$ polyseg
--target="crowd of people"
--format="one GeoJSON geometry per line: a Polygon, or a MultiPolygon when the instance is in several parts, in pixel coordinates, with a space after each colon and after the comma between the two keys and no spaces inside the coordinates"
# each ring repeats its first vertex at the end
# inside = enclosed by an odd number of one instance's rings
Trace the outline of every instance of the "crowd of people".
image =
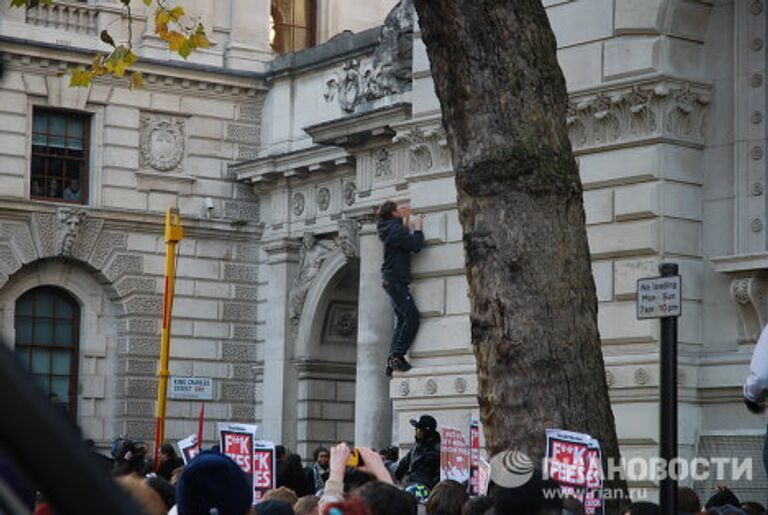
{"type": "MultiPolygon", "coordinates": [[[[111,460],[99,454],[99,463],[148,515],[524,515],[586,515],[585,507],[575,498],[547,495],[560,487],[536,471],[529,481],[515,488],[506,488],[490,482],[487,495],[468,497],[468,484],[450,480],[440,481],[440,439],[436,420],[427,414],[412,421],[415,440],[408,453],[399,458],[396,446],[376,451],[366,447],[351,448],[345,443],[316,448],[308,466],[303,466],[301,457],[282,446],[276,446],[276,488],[266,492],[257,504],[253,505],[253,486],[239,465],[215,446],[200,453],[185,465],[172,444],[161,445],[156,466],[149,460],[146,445],[127,438],[120,438],[113,444],[111,460]]],[[[721,515],[768,515],[764,507],[756,502],[742,502],[729,488],[721,487],[702,505],[695,491],[681,486],[678,491],[678,514],[721,515]]],[[[606,509],[606,515],[660,515],[659,505],[648,502],[637,502],[606,509]]],[[[34,515],[54,515],[56,511],[39,495],[35,507],[34,515]]]]}

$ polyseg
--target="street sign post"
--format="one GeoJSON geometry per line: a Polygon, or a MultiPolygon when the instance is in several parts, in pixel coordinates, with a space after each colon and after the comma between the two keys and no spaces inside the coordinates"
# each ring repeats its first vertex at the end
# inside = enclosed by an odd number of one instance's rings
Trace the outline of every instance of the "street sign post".
{"type": "Polygon", "coordinates": [[[667,477],[661,481],[660,504],[661,514],[677,514],[677,481],[670,477],[669,465],[677,456],[677,335],[677,317],[681,316],[682,308],[682,282],[678,272],[678,265],[673,263],[662,263],[659,268],[661,277],[639,279],[637,283],[637,319],[659,318],[661,327],[660,372],[660,456],[667,466],[667,477]]]}
{"type": "Polygon", "coordinates": [[[184,377],[172,376],[168,395],[172,399],[199,400],[204,401],[213,399],[213,379],[205,377],[184,377]]]}

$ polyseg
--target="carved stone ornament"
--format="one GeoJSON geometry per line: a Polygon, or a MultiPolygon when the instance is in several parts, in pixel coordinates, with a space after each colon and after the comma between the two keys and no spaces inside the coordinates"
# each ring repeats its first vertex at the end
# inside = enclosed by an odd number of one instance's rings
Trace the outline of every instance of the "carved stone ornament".
{"type": "Polygon", "coordinates": [[[759,218],[753,218],[750,224],[750,229],[751,227],[752,232],[758,233],[762,231],[763,229],[763,223],[761,219],[759,218]]]}
{"type": "Polygon", "coordinates": [[[305,198],[303,194],[299,193],[295,193],[292,200],[292,210],[295,216],[300,216],[304,212],[305,206],[305,198]]]}
{"type": "Polygon", "coordinates": [[[374,160],[374,176],[377,178],[386,178],[392,176],[392,167],[390,155],[386,148],[383,148],[377,151],[372,151],[372,155],[374,160]]]}
{"type": "Polygon", "coordinates": [[[347,344],[354,345],[356,340],[358,315],[357,317],[357,304],[349,302],[331,301],[328,307],[324,323],[324,333],[322,341],[323,344],[347,344]]]}
{"type": "Polygon", "coordinates": [[[467,381],[462,377],[458,377],[454,382],[454,387],[457,393],[464,393],[467,389],[467,381]]]}
{"type": "Polygon", "coordinates": [[[764,187],[762,183],[758,182],[756,182],[752,184],[750,191],[753,196],[758,196],[762,195],[764,191],[764,187]]]}
{"type": "Polygon", "coordinates": [[[349,312],[341,312],[335,319],[333,322],[333,330],[339,335],[343,337],[348,337],[356,335],[357,325],[357,317],[355,313],[349,312]]]}
{"type": "Polygon", "coordinates": [[[671,85],[663,83],[655,86],[634,86],[628,89],[574,97],[569,104],[567,119],[570,139],[575,150],[579,150],[610,145],[640,139],[664,136],[703,145],[706,114],[710,98],[707,86],[675,83],[671,85]]]}
{"type": "Polygon", "coordinates": [[[750,83],[753,88],[757,88],[762,87],[763,83],[763,78],[762,74],[758,73],[754,73],[751,78],[750,83]]]}
{"type": "MultiPolygon", "coordinates": [[[[320,239],[311,233],[305,233],[301,241],[299,256],[299,270],[290,290],[288,310],[289,320],[294,326],[298,326],[305,301],[315,279],[328,257],[339,250],[348,258],[352,258],[358,256],[359,249],[358,222],[352,219],[343,219],[338,222],[338,233],[334,239],[320,239]]],[[[355,325],[357,319],[355,314],[355,325]]]]}
{"type": "Polygon", "coordinates": [[[410,388],[409,383],[407,380],[403,380],[399,385],[399,391],[400,395],[404,397],[409,395],[410,391],[410,388]]]}
{"type": "Polygon", "coordinates": [[[437,393],[438,387],[436,381],[433,379],[428,379],[425,384],[425,389],[426,393],[430,395],[434,395],[437,393]]]}
{"type": "Polygon", "coordinates": [[[87,215],[86,211],[80,209],[60,208],[57,212],[57,247],[59,255],[68,256],[72,256],[73,245],[79,234],[83,223],[87,215]]]}
{"type": "Polygon", "coordinates": [[[436,168],[451,168],[451,161],[450,154],[447,147],[447,140],[444,131],[442,127],[434,129],[423,129],[419,127],[415,127],[399,133],[393,139],[393,143],[398,143],[403,142],[408,144],[410,155],[410,169],[411,173],[415,173],[426,172],[436,168]]]}
{"type": "Polygon", "coordinates": [[[355,203],[356,199],[356,184],[353,182],[346,182],[343,187],[343,192],[344,204],[347,206],[351,206],[355,203]]]}
{"type": "Polygon", "coordinates": [[[379,35],[379,43],[374,53],[372,66],[362,67],[359,60],[353,59],[346,61],[340,70],[326,84],[327,88],[324,97],[326,101],[331,103],[336,97],[342,110],[348,113],[352,113],[365,103],[387,96],[410,90],[412,86],[412,36],[414,21],[414,10],[412,0],[403,0],[394,7],[385,20],[379,35]]]}
{"type": "Polygon", "coordinates": [[[353,219],[343,219],[338,221],[338,234],[336,238],[336,243],[347,258],[352,258],[359,255],[359,222],[353,219]]]}
{"type": "Polygon", "coordinates": [[[317,198],[317,204],[320,211],[327,211],[330,206],[331,196],[330,190],[325,187],[318,189],[317,198]]]}
{"type": "Polygon", "coordinates": [[[763,149],[760,145],[756,145],[751,148],[751,149],[750,153],[753,160],[758,160],[762,159],[763,155],[763,149]]]}
{"type": "Polygon", "coordinates": [[[763,121],[763,116],[761,112],[759,111],[754,111],[751,116],[751,122],[754,124],[759,124],[763,121]]]}
{"type": "Polygon", "coordinates": [[[750,9],[751,13],[756,16],[762,13],[763,9],[763,4],[761,0],[753,0],[752,5],[751,3],[750,9]]]}
{"type": "Polygon", "coordinates": [[[289,319],[293,325],[298,326],[302,310],[313,281],[320,271],[323,264],[336,248],[336,244],[332,240],[319,239],[309,232],[302,237],[299,260],[299,270],[290,290],[288,311],[289,319]]]}
{"type": "Polygon", "coordinates": [[[765,316],[766,312],[766,306],[765,285],[763,277],[756,275],[736,278],[731,281],[730,289],[731,295],[739,310],[739,315],[742,325],[744,337],[746,341],[753,342],[757,340],[766,322],[765,316]]]}
{"type": "Polygon", "coordinates": [[[647,371],[643,368],[638,368],[634,373],[634,380],[636,384],[641,385],[645,385],[649,380],[649,375],[647,371]]]}
{"type": "Polygon", "coordinates": [[[143,165],[163,172],[176,169],[181,163],[185,148],[185,122],[181,119],[167,116],[149,115],[143,115],[141,122],[140,149],[143,165]]]}
{"type": "Polygon", "coordinates": [[[764,45],[763,39],[757,37],[752,40],[751,47],[752,51],[761,51],[764,45]]]}

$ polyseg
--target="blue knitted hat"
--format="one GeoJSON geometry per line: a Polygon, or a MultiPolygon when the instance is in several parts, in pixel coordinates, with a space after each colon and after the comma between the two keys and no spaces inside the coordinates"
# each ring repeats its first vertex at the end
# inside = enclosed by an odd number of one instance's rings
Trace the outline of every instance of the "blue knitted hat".
{"type": "Polygon", "coordinates": [[[245,474],[235,462],[225,455],[209,451],[204,451],[194,458],[185,468],[177,484],[176,502],[179,515],[245,515],[250,509],[252,501],[251,486],[245,474]]]}

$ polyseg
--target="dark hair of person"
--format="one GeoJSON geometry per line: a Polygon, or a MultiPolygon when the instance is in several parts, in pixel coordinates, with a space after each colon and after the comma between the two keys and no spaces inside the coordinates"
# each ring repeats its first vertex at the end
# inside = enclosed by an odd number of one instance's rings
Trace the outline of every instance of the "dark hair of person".
{"type": "Polygon", "coordinates": [[[323,446],[319,446],[314,450],[313,457],[313,458],[315,462],[317,461],[320,454],[324,452],[330,454],[330,453],[329,449],[323,446]]]}
{"type": "Polygon", "coordinates": [[[582,502],[577,499],[573,497],[566,497],[562,502],[562,509],[567,510],[574,515],[585,515],[585,510],[582,502]]]}
{"type": "Polygon", "coordinates": [[[634,502],[629,511],[630,515],[660,515],[660,509],[658,505],[654,503],[650,502],[634,502]]]}
{"type": "Polygon", "coordinates": [[[343,483],[344,493],[348,493],[361,487],[366,484],[375,480],[373,476],[357,469],[351,469],[346,472],[344,476],[343,483]]]}
{"type": "Polygon", "coordinates": [[[277,486],[284,486],[292,490],[299,497],[311,494],[312,492],[305,473],[301,463],[301,458],[295,454],[287,454],[286,458],[278,463],[276,472],[277,486]]]}
{"type": "Polygon", "coordinates": [[[461,511],[461,515],[485,515],[486,512],[493,507],[493,498],[486,496],[480,496],[467,500],[464,504],[461,511]]]}
{"type": "Polygon", "coordinates": [[[745,502],[741,504],[740,508],[749,515],[765,515],[766,511],[764,506],[760,503],[754,502],[748,501],[750,502],[745,502]]]}
{"type": "Polygon", "coordinates": [[[162,453],[170,457],[176,457],[176,452],[174,446],[170,443],[166,442],[161,445],[160,450],[162,453]]]}
{"type": "Polygon", "coordinates": [[[383,203],[378,209],[376,215],[377,221],[381,222],[389,220],[393,218],[393,214],[397,209],[397,204],[393,201],[388,200],[383,203]]]}
{"type": "Polygon", "coordinates": [[[444,480],[435,485],[430,493],[426,503],[426,514],[455,515],[460,515],[462,507],[468,498],[465,486],[458,482],[453,480],[444,480]]]}
{"type": "Polygon", "coordinates": [[[389,484],[378,481],[371,481],[354,491],[353,495],[361,497],[365,499],[373,515],[388,515],[392,514],[405,515],[417,515],[418,503],[415,497],[389,484]]]}
{"type": "Polygon", "coordinates": [[[702,510],[700,500],[695,491],[687,487],[679,487],[678,489],[677,496],[678,512],[691,513],[697,513],[702,510]]]}

